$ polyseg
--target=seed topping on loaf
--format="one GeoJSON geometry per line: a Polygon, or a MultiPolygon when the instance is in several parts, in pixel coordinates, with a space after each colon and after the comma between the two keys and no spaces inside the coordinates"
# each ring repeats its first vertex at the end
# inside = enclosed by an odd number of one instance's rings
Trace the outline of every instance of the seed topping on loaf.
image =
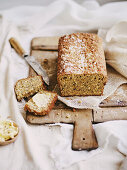
{"type": "Polygon", "coordinates": [[[102,58],[104,54],[103,50],[99,48],[98,44],[103,42],[102,41],[101,38],[100,38],[95,34],[81,33],[83,34],[78,33],[74,33],[70,35],[66,35],[60,38],[59,45],[59,54],[61,57],[60,68],[60,72],[68,73],[79,74],[86,73],[84,74],[95,73],[101,73],[104,71],[106,71],[106,69],[103,65],[102,62],[105,62],[103,58],[102,58]],[[61,44],[62,41],[62,46],[61,44]]]}
{"type": "Polygon", "coordinates": [[[58,50],[58,66],[57,79],[60,90],[62,96],[71,96],[78,95],[76,96],[102,95],[103,93],[105,83],[106,85],[107,79],[106,63],[105,60],[104,51],[102,45],[102,40],[96,34],[84,33],[72,33],[74,34],[66,35],[64,36],[59,39],[58,50]]]}

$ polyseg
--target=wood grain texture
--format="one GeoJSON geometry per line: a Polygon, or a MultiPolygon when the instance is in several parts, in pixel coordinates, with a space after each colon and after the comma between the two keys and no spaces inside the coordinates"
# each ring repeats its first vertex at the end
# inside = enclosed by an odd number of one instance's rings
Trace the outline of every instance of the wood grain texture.
{"type": "Polygon", "coordinates": [[[13,37],[9,39],[9,41],[11,45],[20,56],[23,57],[24,56],[26,52],[24,50],[21,45],[16,38],[13,37]]]}
{"type": "Polygon", "coordinates": [[[57,51],[58,49],[58,43],[59,37],[36,37],[38,38],[33,38],[31,42],[31,49],[34,50],[52,50],[57,51]]]}
{"type": "MultiPolygon", "coordinates": [[[[57,82],[57,59],[58,53],[55,51],[44,51],[32,50],[31,53],[31,55],[35,57],[36,59],[42,66],[46,71],[47,74],[49,78],[49,83],[48,90],[51,90],[51,92],[54,88],[57,82]]],[[[30,76],[32,76],[36,74],[32,68],[30,68],[29,73],[30,76]]]]}
{"type": "Polygon", "coordinates": [[[61,123],[65,123],[74,124],[73,138],[72,143],[72,149],[75,150],[89,150],[97,148],[98,146],[97,140],[92,126],[92,120],[93,122],[92,114],[92,110],[77,110],[74,112],[70,109],[58,109],[56,110],[52,110],[50,113],[50,114],[43,116],[35,116],[30,113],[27,113],[26,118],[29,123],[36,124],[42,124],[61,123]]]}
{"type": "Polygon", "coordinates": [[[119,87],[117,89],[114,93],[115,94],[113,94],[106,99],[101,102],[100,107],[106,107],[119,106],[117,107],[122,106],[127,106],[127,84],[124,84],[119,87]]]}
{"type": "Polygon", "coordinates": [[[110,108],[105,108],[93,110],[93,122],[96,123],[108,121],[115,120],[127,120],[127,107],[111,107],[113,108],[108,107],[110,108]]]}
{"type": "Polygon", "coordinates": [[[77,118],[74,124],[74,130],[73,135],[72,146],[73,150],[80,150],[84,149],[87,150],[96,149],[98,146],[97,140],[93,129],[92,124],[91,114],[89,110],[85,110],[84,113],[84,114],[75,113],[78,114],[79,118],[78,120],[77,118]]]}

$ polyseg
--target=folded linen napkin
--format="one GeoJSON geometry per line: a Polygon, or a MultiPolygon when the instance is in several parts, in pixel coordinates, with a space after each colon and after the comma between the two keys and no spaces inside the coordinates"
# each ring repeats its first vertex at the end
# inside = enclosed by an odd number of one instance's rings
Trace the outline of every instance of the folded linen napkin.
{"type": "Polygon", "coordinates": [[[108,30],[102,29],[99,30],[98,35],[102,37],[104,41],[104,46],[106,58],[106,62],[111,66],[118,72],[122,75],[127,78],[127,21],[122,21],[113,26],[112,28],[108,30]]]}

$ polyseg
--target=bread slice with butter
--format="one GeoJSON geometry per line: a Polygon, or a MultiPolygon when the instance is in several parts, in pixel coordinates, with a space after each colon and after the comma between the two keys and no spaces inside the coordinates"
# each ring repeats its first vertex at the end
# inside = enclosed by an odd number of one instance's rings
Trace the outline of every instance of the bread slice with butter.
{"type": "Polygon", "coordinates": [[[57,99],[58,98],[57,93],[53,92],[51,92],[43,90],[43,91],[38,92],[38,93],[31,98],[25,105],[24,110],[32,113],[35,115],[44,115],[48,114],[55,104],[55,103],[57,99]]]}

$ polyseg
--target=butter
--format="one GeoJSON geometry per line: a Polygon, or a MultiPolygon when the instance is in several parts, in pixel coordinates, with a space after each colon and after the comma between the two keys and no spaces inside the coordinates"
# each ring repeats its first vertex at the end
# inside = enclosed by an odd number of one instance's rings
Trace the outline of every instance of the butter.
{"type": "Polygon", "coordinates": [[[15,137],[18,133],[18,127],[15,127],[13,123],[13,121],[9,120],[0,120],[0,142],[4,142],[15,137]]]}
{"type": "Polygon", "coordinates": [[[36,94],[35,97],[34,95],[32,99],[35,104],[39,107],[47,107],[48,102],[49,103],[51,96],[51,94],[45,93],[47,94],[44,93],[42,94],[36,94]]]}

